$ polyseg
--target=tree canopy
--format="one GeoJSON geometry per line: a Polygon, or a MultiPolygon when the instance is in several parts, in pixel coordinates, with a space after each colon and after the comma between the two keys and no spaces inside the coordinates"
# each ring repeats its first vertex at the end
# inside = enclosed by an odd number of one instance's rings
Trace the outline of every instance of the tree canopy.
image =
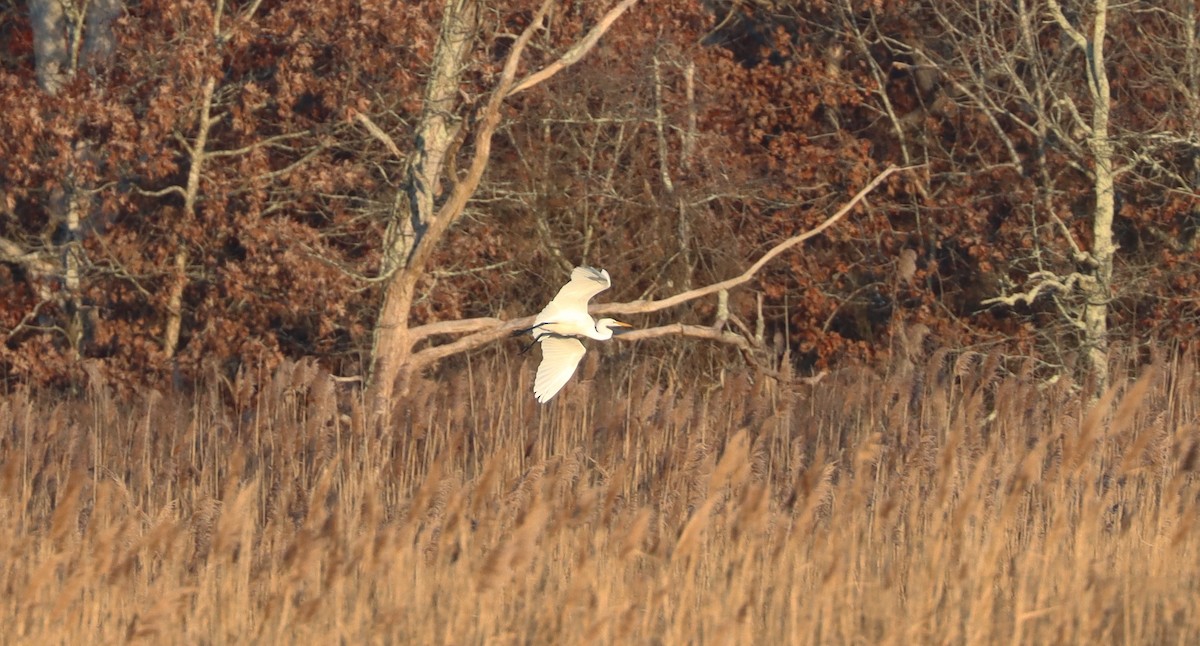
{"type": "MultiPolygon", "coordinates": [[[[579,60],[529,89],[501,97],[482,180],[415,280],[411,324],[481,317],[513,318],[534,313],[578,263],[607,267],[613,276],[612,300],[658,299],[740,274],[769,248],[822,222],[886,167],[903,167],[837,225],[782,255],[728,295],[729,318],[787,346],[801,370],[891,353],[925,335],[941,343],[993,345],[1067,364],[1084,331],[1077,321],[1088,299],[1104,301],[1109,333],[1142,342],[1192,338],[1198,329],[1196,232],[1200,223],[1200,59],[1194,3],[1017,2],[991,3],[924,1],[722,2],[638,2],[579,60]],[[1102,289],[1089,291],[1097,194],[1092,113],[1097,80],[1085,43],[1098,19],[1107,21],[1103,62],[1111,105],[1104,141],[1112,145],[1115,260],[1102,289]]],[[[109,15],[75,15],[53,0],[0,7],[0,379],[66,384],[93,360],[127,383],[185,378],[206,366],[273,365],[285,357],[316,356],[341,375],[365,372],[396,244],[428,225],[401,213],[422,194],[439,206],[477,157],[489,101],[524,33],[516,80],[565,60],[616,4],[578,1],[386,2],[97,2],[109,15]],[[449,144],[439,175],[414,176],[428,130],[435,51],[447,38],[447,11],[473,12],[440,125],[449,144]]],[[[638,322],[710,324],[722,302],[708,297],[638,322]]]]}

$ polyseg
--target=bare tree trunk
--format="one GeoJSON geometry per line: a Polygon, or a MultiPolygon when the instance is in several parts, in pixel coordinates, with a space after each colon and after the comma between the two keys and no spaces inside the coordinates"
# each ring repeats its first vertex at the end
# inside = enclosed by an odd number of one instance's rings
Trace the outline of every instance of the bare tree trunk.
{"type": "MultiPolygon", "coordinates": [[[[54,251],[58,260],[56,269],[62,281],[63,288],[58,297],[68,319],[65,324],[66,337],[77,357],[83,328],[78,305],[75,298],[79,290],[79,271],[78,242],[80,231],[80,204],[71,177],[66,177],[52,192],[52,198],[49,202],[51,230],[61,229],[63,234],[51,234],[51,239],[61,241],[54,251]]],[[[56,96],[71,74],[69,41],[67,33],[67,16],[60,0],[31,0],[29,8],[34,41],[35,65],[39,86],[48,94],[56,96]]]]}
{"type": "Polygon", "coordinates": [[[83,305],[80,299],[81,291],[80,270],[83,251],[81,243],[82,239],[81,214],[83,207],[80,193],[71,178],[67,178],[65,193],[65,216],[64,220],[65,240],[60,251],[62,260],[63,286],[62,304],[68,317],[68,340],[76,359],[81,357],[87,329],[83,305]]]}
{"type": "MultiPolygon", "coordinates": [[[[29,5],[36,73],[39,85],[47,94],[56,95],[75,73],[85,35],[87,43],[83,50],[90,64],[102,64],[111,57],[114,45],[113,24],[121,9],[121,0],[98,0],[80,5],[59,0],[30,0],[29,5]]],[[[52,253],[45,256],[57,259],[54,271],[61,279],[62,290],[56,297],[66,317],[64,331],[73,353],[79,357],[91,323],[88,319],[92,312],[81,303],[83,258],[82,242],[88,210],[87,178],[78,177],[73,164],[52,192],[56,196],[50,201],[48,217],[52,224],[52,253]]],[[[84,141],[71,141],[75,160],[91,157],[90,145],[84,141]]],[[[42,255],[34,252],[22,252],[22,256],[31,259],[42,255]]]]}
{"type": "Polygon", "coordinates": [[[424,109],[407,171],[408,185],[403,193],[398,194],[384,251],[382,273],[392,276],[385,284],[383,300],[375,327],[369,378],[376,391],[374,399],[381,403],[390,399],[400,367],[406,363],[411,345],[408,340],[408,315],[411,308],[417,277],[409,261],[433,219],[446,154],[458,133],[459,123],[455,117],[461,73],[465,66],[477,28],[478,8],[476,0],[447,0],[426,94],[424,109]]]}
{"type": "Polygon", "coordinates": [[[165,328],[163,346],[164,354],[167,359],[173,358],[177,351],[182,326],[183,306],[183,296],[187,283],[186,271],[187,261],[187,251],[181,247],[176,253],[175,260],[175,277],[170,289],[167,306],[167,319],[165,328]]]}
{"type": "Polygon", "coordinates": [[[384,254],[382,271],[386,274],[403,268],[434,216],[436,197],[441,193],[441,179],[447,153],[460,128],[461,120],[457,114],[461,75],[470,54],[478,25],[478,0],[447,0],[442,20],[442,25],[426,90],[423,113],[416,130],[415,143],[406,171],[408,185],[397,196],[384,254]]]}
{"type": "Polygon", "coordinates": [[[1105,66],[1104,44],[1108,15],[1108,0],[1095,0],[1093,4],[1093,26],[1090,38],[1075,28],[1066,16],[1057,0],[1048,0],[1051,15],[1083,54],[1087,65],[1086,74],[1093,104],[1088,142],[1093,160],[1095,203],[1092,216],[1092,280],[1083,283],[1085,302],[1083,316],[1084,338],[1084,355],[1098,393],[1103,393],[1108,381],[1108,316],[1113,264],[1116,247],[1113,239],[1114,187],[1113,147],[1110,140],[1109,121],[1111,101],[1109,81],[1105,66]]]}
{"type": "Polygon", "coordinates": [[[1111,101],[1105,49],[1107,22],[1113,15],[1108,0],[1021,0],[1010,3],[946,2],[928,4],[945,37],[937,50],[904,45],[919,65],[938,71],[957,102],[982,113],[1004,147],[1009,166],[1017,175],[1040,178],[1043,204],[1029,206],[1035,228],[1043,216],[1062,238],[1068,249],[1048,249],[1034,229],[1030,253],[1011,262],[1030,266],[1021,292],[982,300],[982,306],[1034,303],[1040,296],[1049,296],[1070,331],[1073,349],[1079,350],[1092,382],[1101,393],[1108,382],[1109,319],[1116,245],[1113,234],[1115,184],[1120,174],[1130,169],[1118,167],[1110,123],[1111,101]],[[1092,233],[1090,247],[1060,217],[1055,199],[1064,187],[1055,185],[1059,176],[1073,179],[1076,173],[1086,173],[1094,201],[1087,223],[1092,233]],[[1039,146],[1058,151],[1056,164],[1066,163],[1070,173],[1055,172],[1041,147],[1035,156],[1022,151],[1024,136],[1036,141],[1039,146]],[[1041,45],[1041,38],[1059,38],[1067,52],[1050,52],[1041,45]]]}
{"type": "Polygon", "coordinates": [[[1092,228],[1093,242],[1091,254],[1096,265],[1094,273],[1095,280],[1088,285],[1085,291],[1086,304],[1084,313],[1085,345],[1088,366],[1094,378],[1098,392],[1103,392],[1108,382],[1108,318],[1114,258],[1117,248],[1113,238],[1114,194],[1114,178],[1112,160],[1112,147],[1107,137],[1108,85],[1102,85],[1104,101],[1097,101],[1093,122],[1098,134],[1093,136],[1091,143],[1095,156],[1095,183],[1096,201],[1093,212],[1092,228]]]}
{"type": "Polygon", "coordinates": [[[85,19],[86,35],[82,49],[82,65],[86,67],[93,67],[104,64],[111,58],[116,46],[113,25],[115,21],[121,14],[122,4],[121,0],[89,0],[85,19]]]}
{"type": "MultiPolygon", "coordinates": [[[[209,155],[207,148],[209,134],[213,125],[212,112],[213,98],[216,86],[216,78],[208,78],[203,88],[201,99],[201,109],[197,125],[197,132],[190,148],[190,163],[187,181],[183,196],[184,202],[183,217],[194,220],[199,194],[199,189],[204,165],[209,155]]],[[[176,252],[174,267],[174,274],[169,293],[163,341],[163,352],[167,359],[173,358],[176,354],[182,328],[183,304],[183,294],[188,282],[186,273],[187,261],[187,250],[181,246],[176,252]]],[[[220,6],[214,20],[218,22],[220,6]]],[[[219,22],[213,28],[219,30],[219,22]]]]}
{"type": "Polygon", "coordinates": [[[69,75],[69,52],[66,31],[66,19],[61,0],[30,0],[29,7],[33,37],[36,73],[40,87],[49,94],[56,95],[69,75]]]}
{"type": "Polygon", "coordinates": [[[383,301],[374,333],[374,347],[372,351],[372,369],[369,377],[372,390],[369,400],[375,403],[377,412],[382,412],[382,407],[391,401],[401,369],[408,362],[412,346],[408,331],[408,316],[412,302],[414,290],[408,280],[396,279],[389,282],[385,288],[383,301]]]}

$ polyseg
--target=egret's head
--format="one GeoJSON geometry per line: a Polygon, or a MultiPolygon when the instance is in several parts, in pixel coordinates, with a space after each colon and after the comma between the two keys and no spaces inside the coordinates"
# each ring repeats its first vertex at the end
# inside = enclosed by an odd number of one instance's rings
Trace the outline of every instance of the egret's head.
{"type": "Polygon", "coordinates": [[[614,335],[629,331],[633,326],[627,323],[610,318],[602,318],[597,323],[597,329],[609,329],[614,335]]]}

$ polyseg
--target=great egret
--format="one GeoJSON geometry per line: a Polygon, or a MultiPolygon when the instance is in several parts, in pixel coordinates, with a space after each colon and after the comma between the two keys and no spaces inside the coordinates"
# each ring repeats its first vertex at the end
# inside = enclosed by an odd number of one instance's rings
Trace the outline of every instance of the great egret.
{"type": "Polygon", "coordinates": [[[581,338],[607,340],[631,325],[611,318],[603,318],[595,322],[588,313],[588,301],[612,285],[608,271],[580,265],[573,270],[569,281],[537,316],[532,327],[516,331],[513,336],[531,332],[536,343],[540,343],[543,356],[534,382],[534,392],[538,403],[545,403],[555,396],[572,376],[585,353],[581,338]]]}

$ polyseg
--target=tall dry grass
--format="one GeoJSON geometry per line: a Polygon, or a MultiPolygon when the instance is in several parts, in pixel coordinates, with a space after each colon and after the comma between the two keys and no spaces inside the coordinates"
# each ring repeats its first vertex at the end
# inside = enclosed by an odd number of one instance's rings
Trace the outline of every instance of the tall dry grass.
{"type": "Polygon", "coordinates": [[[942,351],[921,365],[845,372],[789,392],[733,371],[720,386],[674,384],[645,366],[628,370],[593,364],[551,405],[539,407],[529,393],[532,367],[479,362],[446,381],[421,381],[384,427],[367,423],[362,405],[314,365],[302,361],[264,378],[213,379],[191,396],[148,394],[134,402],[116,401],[98,373],[87,395],[69,400],[21,389],[0,399],[0,619],[6,643],[611,643],[1200,644],[1200,527],[1197,523],[1200,401],[1194,356],[1163,361],[1141,374],[1115,367],[1117,387],[1093,407],[1066,378],[1048,386],[994,356],[942,351]]]}

